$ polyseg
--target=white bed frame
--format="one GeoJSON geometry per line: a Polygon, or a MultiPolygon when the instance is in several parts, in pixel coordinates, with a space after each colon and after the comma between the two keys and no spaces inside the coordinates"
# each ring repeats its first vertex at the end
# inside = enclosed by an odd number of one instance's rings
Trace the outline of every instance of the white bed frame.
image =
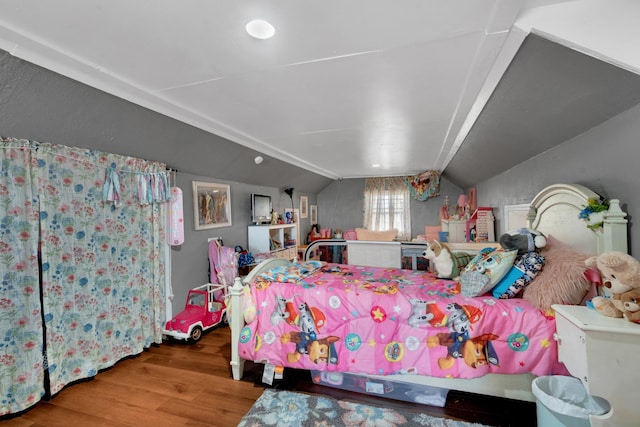
{"type": "MultiPolygon", "coordinates": [[[[604,217],[604,227],[598,231],[589,230],[583,220],[578,219],[578,214],[587,203],[589,198],[599,198],[597,194],[582,185],[557,184],[544,188],[531,202],[528,217],[528,225],[574,248],[583,252],[596,254],[613,250],[628,252],[626,213],[621,210],[620,203],[617,199],[610,200],[610,207],[604,217]]],[[[486,395],[535,402],[535,397],[531,391],[531,384],[534,376],[530,374],[515,375],[499,374],[490,374],[476,379],[452,379],[411,375],[392,375],[385,378],[400,382],[425,385],[486,395]]],[[[238,380],[242,377],[244,360],[240,358],[238,350],[239,334],[244,325],[243,315],[241,311],[244,288],[259,274],[276,266],[289,264],[287,260],[279,259],[269,259],[260,264],[243,280],[236,278],[234,284],[230,289],[231,305],[232,350],[231,363],[234,380],[238,380]]]]}

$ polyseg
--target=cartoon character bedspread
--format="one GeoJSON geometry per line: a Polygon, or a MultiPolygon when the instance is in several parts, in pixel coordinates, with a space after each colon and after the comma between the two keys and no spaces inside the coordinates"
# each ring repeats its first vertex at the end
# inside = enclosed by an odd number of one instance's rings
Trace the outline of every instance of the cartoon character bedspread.
{"type": "Polygon", "coordinates": [[[490,373],[516,374],[529,372],[536,375],[567,374],[564,366],[557,361],[557,347],[554,340],[555,320],[521,299],[499,300],[489,296],[471,298],[460,296],[458,282],[438,279],[430,272],[329,264],[312,261],[272,270],[258,277],[251,287],[251,298],[245,299],[244,314],[249,321],[241,331],[239,349],[242,358],[277,365],[308,369],[384,375],[402,373],[454,378],[474,378],[490,373]]]}

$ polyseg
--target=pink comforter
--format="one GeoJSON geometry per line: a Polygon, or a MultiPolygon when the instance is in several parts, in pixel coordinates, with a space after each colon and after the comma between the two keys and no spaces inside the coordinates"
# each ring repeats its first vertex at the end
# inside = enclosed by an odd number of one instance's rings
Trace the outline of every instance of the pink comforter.
{"type": "Polygon", "coordinates": [[[566,374],[566,369],[557,360],[557,347],[554,340],[555,320],[521,299],[499,300],[489,296],[471,298],[460,296],[458,282],[437,279],[429,272],[319,263],[311,263],[301,270],[292,268],[274,272],[255,281],[250,289],[256,318],[242,329],[239,347],[241,358],[297,368],[383,375],[401,373],[456,378],[474,378],[490,373],[516,374],[529,372],[537,375],[566,374]]]}

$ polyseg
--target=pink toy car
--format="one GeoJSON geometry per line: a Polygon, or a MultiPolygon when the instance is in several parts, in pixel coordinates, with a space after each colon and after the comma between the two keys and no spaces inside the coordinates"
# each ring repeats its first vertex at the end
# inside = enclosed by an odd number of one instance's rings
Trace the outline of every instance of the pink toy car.
{"type": "Polygon", "coordinates": [[[208,330],[223,322],[227,324],[227,309],[225,303],[215,299],[215,295],[225,295],[225,286],[220,284],[212,284],[210,283],[191,289],[188,294],[184,310],[179,313],[166,323],[163,329],[163,335],[170,336],[178,339],[189,340],[196,343],[201,337],[203,332],[208,330]]]}

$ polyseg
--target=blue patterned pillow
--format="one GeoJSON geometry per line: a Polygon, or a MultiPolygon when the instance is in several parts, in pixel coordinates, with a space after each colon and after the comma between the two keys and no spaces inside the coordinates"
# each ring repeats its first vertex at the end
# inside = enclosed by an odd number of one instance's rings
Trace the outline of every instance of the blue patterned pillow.
{"type": "Polygon", "coordinates": [[[519,297],[524,289],[543,268],[546,261],[544,256],[534,251],[519,256],[516,260],[514,265],[508,273],[500,281],[493,289],[492,294],[494,297],[504,299],[519,297]]]}

